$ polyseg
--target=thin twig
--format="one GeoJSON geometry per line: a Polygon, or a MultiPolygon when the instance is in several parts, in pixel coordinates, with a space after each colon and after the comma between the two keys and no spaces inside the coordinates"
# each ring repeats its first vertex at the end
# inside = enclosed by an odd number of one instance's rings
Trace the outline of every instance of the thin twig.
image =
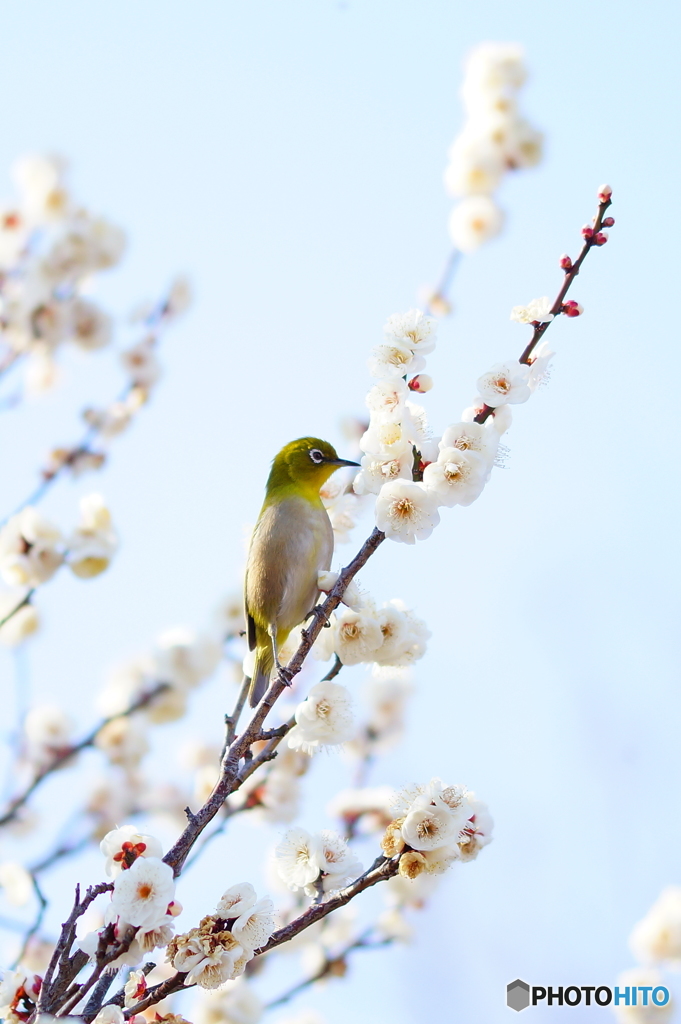
{"type": "Polygon", "coordinates": [[[229,746],[235,738],[237,726],[247,698],[251,683],[251,680],[245,675],[244,677],[234,710],[230,716],[226,716],[225,721],[227,728],[225,747],[229,746]]]}
{"type": "Polygon", "coordinates": [[[25,954],[31,939],[39,930],[42,924],[48,905],[48,901],[42,891],[37,879],[33,873],[31,873],[31,881],[39,904],[37,913],[34,922],[26,933],[19,953],[12,967],[15,971],[25,954]]]}
{"type": "Polygon", "coordinates": [[[346,958],[352,952],[359,949],[373,949],[389,945],[395,940],[391,937],[370,941],[370,936],[374,928],[369,928],[360,936],[335,955],[326,957],[324,962],[314,974],[300,981],[278,997],[266,1003],[263,1009],[270,1010],[288,1002],[302,991],[331,975],[339,974],[344,971],[346,958]]]}
{"type": "Polygon", "coordinates": [[[37,1012],[51,1012],[57,1008],[56,1003],[88,960],[87,954],[78,951],[71,958],[69,954],[75,938],[76,923],[98,896],[113,889],[113,883],[100,883],[95,886],[89,887],[84,898],[80,901],[80,886],[76,885],[74,904],[68,919],[63,923],[61,932],[43,980],[37,1006],[37,1012]],[[58,968],[57,978],[52,982],[54,972],[58,968]]]}
{"type": "Polygon", "coordinates": [[[321,682],[333,680],[341,671],[344,666],[337,654],[334,655],[334,662],[328,673],[322,678],[321,682]]]}
{"type": "Polygon", "coordinates": [[[47,776],[51,774],[80,752],[94,744],[97,736],[103,728],[113,721],[126,717],[145,707],[158,695],[168,689],[169,683],[159,683],[151,690],[140,697],[125,711],[109,716],[98,724],[83,740],[59,754],[52,762],[40,771],[22,793],[10,802],[6,811],[0,818],[0,826],[5,825],[15,817],[17,812],[26,802],[47,776]]]}
{"type": "Polygon", "coordinates": [[[30,603],[31,598],[35,592],[35,588],[31,588],[20,602],[8,613],[0,621],[0,629],[19,611],[25,606],[30,603]]]}
{"type": "MultiPolygon", "coordinates": [[[[537,323],[534,327],[531,339],[518,361],[523,364],[530,364],[532,353],[553,321],[562,311],[564,300],[588,253],[594,247],[598,247],[593,236],[585,239],[585,240],[578,258],[565,273],[564,282],[550,310],[553,320],[537,323]]],[[[609,198],[599,204],[593,228],[594,235],[600,231],[605,213],[612,202],[609,198]]],[[[478,423],[484,423],[494,412],[494,408],[485,404],[480,412],[475,416],[474,421],[478,423]]]]}

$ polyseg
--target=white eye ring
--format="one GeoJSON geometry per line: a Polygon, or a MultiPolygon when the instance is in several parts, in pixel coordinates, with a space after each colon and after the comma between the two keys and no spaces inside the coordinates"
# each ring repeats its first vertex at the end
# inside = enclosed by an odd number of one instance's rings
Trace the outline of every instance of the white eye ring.
{"type": "Polygon", "coordinates": [[[314,464],[321,464],[324,460],[324,455],[320,450],[316,449],[309,450],[309,455],[314,464]]]}

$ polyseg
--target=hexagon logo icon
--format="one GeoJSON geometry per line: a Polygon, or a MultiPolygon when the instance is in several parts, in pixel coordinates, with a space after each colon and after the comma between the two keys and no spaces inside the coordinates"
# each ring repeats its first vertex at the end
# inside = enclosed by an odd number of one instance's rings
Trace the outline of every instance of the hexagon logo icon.
{"type": "Polygon", "coordinates": [[[520,979],[517,979],[507,985],[507,1006],[515,1011],[519,1012],[526,1008],[530,1005],[530,986],[520,979]]]}

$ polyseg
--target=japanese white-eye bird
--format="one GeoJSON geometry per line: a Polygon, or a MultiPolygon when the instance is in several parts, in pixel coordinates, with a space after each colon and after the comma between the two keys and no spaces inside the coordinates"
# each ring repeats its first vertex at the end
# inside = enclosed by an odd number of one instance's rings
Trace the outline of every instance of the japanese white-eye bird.
{"type": "Polygon", "coordinates": [[[251,708],[258,704],[267,689],[273,667],[279,668],[278,649],[284,643],[292,629],[309,617],[319,598],[318,572],[329,569],[333,552],[333,532],[328,515],[320,497],[320,488],[338,467],[358,465],[340,458],[331,444],[314,437],[304,437],[287,444],[274,458],[266,489],[266,497],[251,539],[245,581],[245,607],[249,648],[256,652],[249,696],[251,708]]]}

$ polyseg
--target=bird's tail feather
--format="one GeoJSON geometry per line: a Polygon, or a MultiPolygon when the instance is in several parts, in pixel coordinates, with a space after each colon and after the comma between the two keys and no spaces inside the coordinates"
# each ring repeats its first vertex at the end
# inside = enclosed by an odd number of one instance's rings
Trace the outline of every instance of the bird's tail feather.
{"type": "Polygon", "coordinates": [[[249,703],[251,707],[256,707],[264,695],[269,685],[272,669],[274,665],[274,658],[269,637],[266,646],[258,646],[256,649],[255,663],[249,693],[249,703]]]}

